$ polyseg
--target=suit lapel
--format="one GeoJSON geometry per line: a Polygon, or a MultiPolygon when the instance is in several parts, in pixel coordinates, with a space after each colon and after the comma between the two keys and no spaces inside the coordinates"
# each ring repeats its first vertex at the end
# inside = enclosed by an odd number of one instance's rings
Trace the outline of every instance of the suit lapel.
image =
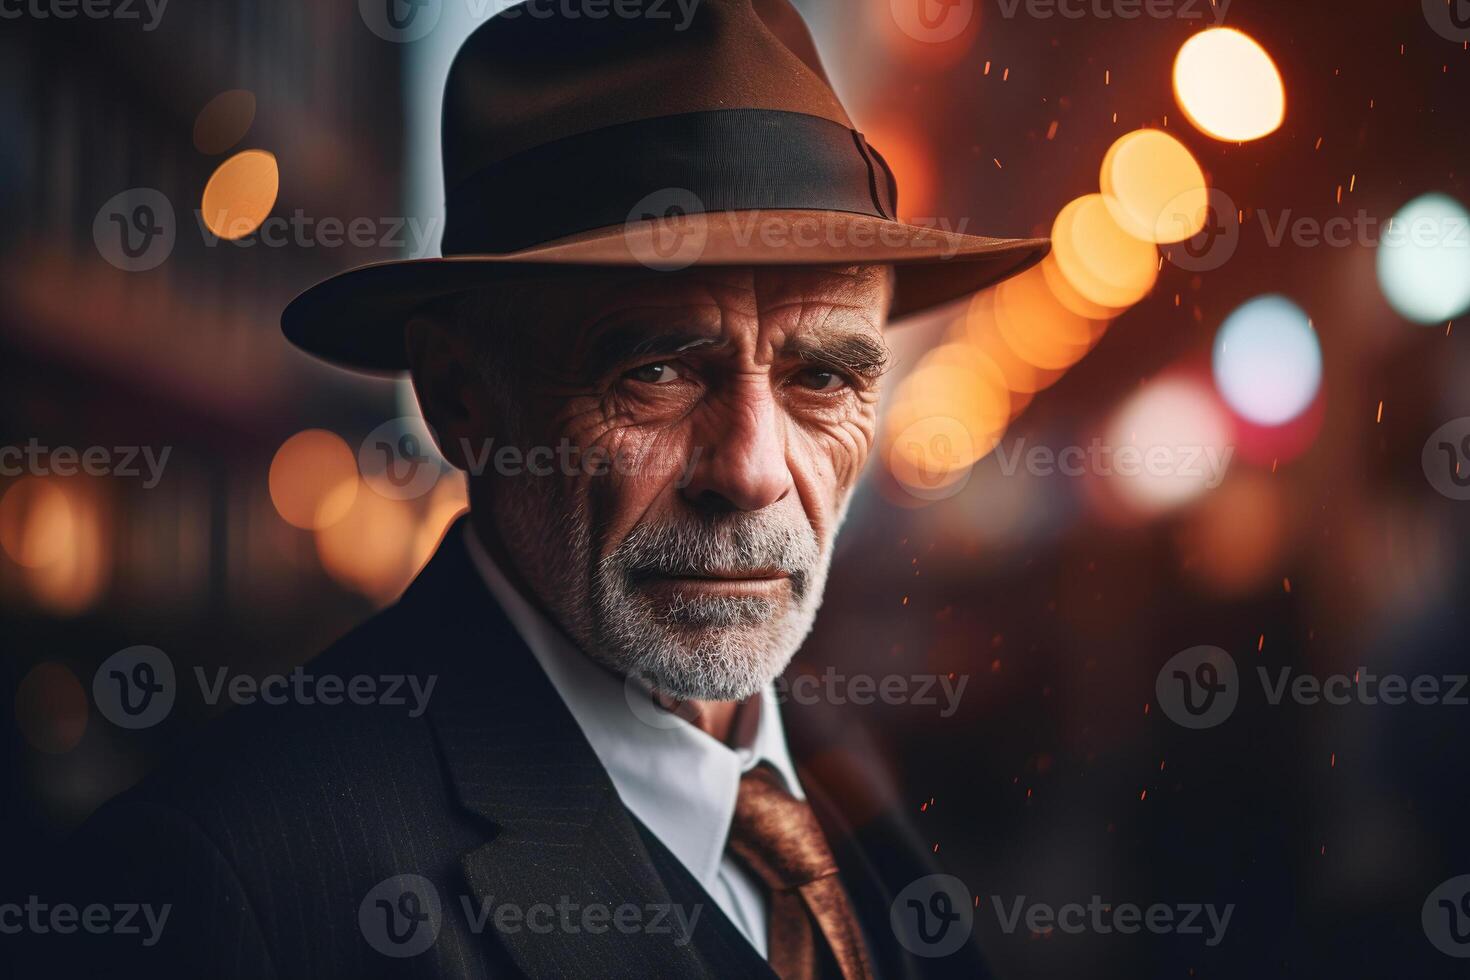
{"type": "Polygon", "coordinates": [[[714,976],[677,929],[670,897],[629,814],[583,734],[541,668],[484,587],[465,550],[458,523],[401,602],[409,621],[429,626],[434,634],[426,658],[441,664],[441,678],[428,714],[458,804],[487,823],[487,841],[462,854],[461,871],[477,912],[488,911],[484,930],[502,942],[520,969],[529,976],[714,976]],[[625,931],[609,924],[596,933],[582,927],[582,909],[636,907],[639,923],[647,925],[656,913],[665,932],[625,931]],[[512,928],[496,928],[495,910],[505,907],[541,917],[512,928]],[[557,905],[571,909],[564,927],[557,905]]]}

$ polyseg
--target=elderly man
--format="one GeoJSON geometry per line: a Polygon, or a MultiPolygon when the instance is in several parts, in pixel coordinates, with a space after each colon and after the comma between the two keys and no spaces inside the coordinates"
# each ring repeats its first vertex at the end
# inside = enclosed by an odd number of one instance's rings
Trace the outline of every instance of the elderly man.
{"type": "Polygon", "coordinates": [[[874,439],[886,320],[962,295],[1037,261],[1046,243],[979,238],[898,222],[892,176],[833,96],[803,25],[785,0],[704,0],[686,26],[624,5],[597,19],[559,5],[512,9],[490,20],[467,41],[451,72],[445,101],[446,258],[359,268],[311,289],[285,311],[286,336],[309,352],[354,369],[407,370],[445,457],[469,473],[471,508],[403,598],[308,665],[315,676],[414,675],[437,682],[422,716],[382,703],[247,708],[226,716],[204,740],[93,818],[79,842],[93,895],[172,909],[153,946],[106,936],[103,965],[133,962],[194,976],[896,977],[984,972],[971,944],[947,936],[969,894],[906,891],[937,871],[882,796],[856,733],[787,736],[772,686],[808,633],[821,600],[835,536],[874,439]],[[612,463],[507,474],[477,465],[487,446],[572,447],[612,463]]]}

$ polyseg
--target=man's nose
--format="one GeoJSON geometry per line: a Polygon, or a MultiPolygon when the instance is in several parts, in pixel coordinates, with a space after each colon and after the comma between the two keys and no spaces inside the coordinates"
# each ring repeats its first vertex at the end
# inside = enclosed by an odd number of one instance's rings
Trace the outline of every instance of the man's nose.
{"type": "Polygon", "coordinates": [[[785,430],[779,408],[769,391],[745,393],[711,414],[696,430],[688,481],[681,491],[687,502],[701,509],[719,511],[757,511],[779,501],[791,490],[793,483],[786,456],[785,430]]]}

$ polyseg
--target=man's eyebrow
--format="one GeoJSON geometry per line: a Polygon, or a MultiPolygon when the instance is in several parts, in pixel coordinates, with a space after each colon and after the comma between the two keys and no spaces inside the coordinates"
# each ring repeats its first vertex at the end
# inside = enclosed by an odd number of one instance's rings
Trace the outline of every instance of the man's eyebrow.
{"type": "Polygon", "coordinates": [[[846,333],[838,335],[794,338],[785,345],[785,350],[803,360],[838,369],[864,378],[875,378],[882,375],[889,367],[890,356],[888,348],[878,339],[862,333],[846,333]]]}
{"type": "Polygon", "coordinates": [[[628,361],[648,357],[671,356],[699,348],[716,348],[728,345],[728,340],[722,336],[717,324],[706,326],[685,323],[674,326],[635,322],[613,326],[597,332],[586,344],[583,364],[596,374],[628,361]]]}

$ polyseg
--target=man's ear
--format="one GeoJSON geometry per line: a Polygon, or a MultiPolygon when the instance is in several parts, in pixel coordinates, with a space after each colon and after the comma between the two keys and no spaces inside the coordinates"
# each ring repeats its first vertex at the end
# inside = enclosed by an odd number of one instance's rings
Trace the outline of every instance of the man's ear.
{"type": "Polygon", "coordinates": [[[451,464],[462,470],[469,470],[467,453],[491,432],[490,403],[484,380],[476,369],[470,345],[440,316],[424,313],[411,318],[405,328],[405,345],[414,390],[422,412],[432,431],[440,451],[451,464]]]}

